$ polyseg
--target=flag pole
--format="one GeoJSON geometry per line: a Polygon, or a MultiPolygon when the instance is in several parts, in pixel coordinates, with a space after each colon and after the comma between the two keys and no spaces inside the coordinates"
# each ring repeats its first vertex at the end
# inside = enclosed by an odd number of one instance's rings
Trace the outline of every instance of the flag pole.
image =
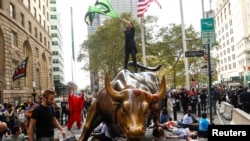
{"type": "Polygon", "coordinates": [[[143,65],[146,66],[147,66],[146,63],[146,58],[145,45],[144,32],[144,28],[143,17],[140,18],[141,26],[141,34],[142,48],[142,53],[143,65]]]}

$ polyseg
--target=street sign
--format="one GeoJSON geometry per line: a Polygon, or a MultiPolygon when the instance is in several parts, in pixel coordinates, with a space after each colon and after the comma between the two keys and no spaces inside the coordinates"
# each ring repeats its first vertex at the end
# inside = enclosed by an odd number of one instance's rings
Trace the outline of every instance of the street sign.
{"type": "Polygon", "coordinates": [[[185,53],[185,57],[203,57],[204,55],[204,51],[202,50],[198,50],[200,51],[186,51],[185,53]]]}
{"type": "MultiPolygon", "coordinates": [[[[203,74],[208,74],[208,63],[206,62],[202,62],[200,65],[200,72],[203,74]]],[[[215,64],[211,64],[211,73],[214,73],[215,69],[215,64]]]]}
{"type": "Polygon", "coordinates": [[[214,44],[216,41],[215,37],[214,22],[214,18],[203,18],[205,19],[201,19],[201,37],[202,43],[203,45],[210,44],[214,44]]]}
{"type": "Polygon", "coordinates": [[[202,19],[201,20],[201,29],[202,33],[204,31],[214,31],[215,30],[214,27],[214,18],[204,18],[202,19]]]}
{"type": "Polygon", "coordinates": [[[204,45],[210,43],[210,44],[214,44],[216,41],[215,36],[215,32],[213,31],[205,31],[201,33],[202,43],[204,45]]]}

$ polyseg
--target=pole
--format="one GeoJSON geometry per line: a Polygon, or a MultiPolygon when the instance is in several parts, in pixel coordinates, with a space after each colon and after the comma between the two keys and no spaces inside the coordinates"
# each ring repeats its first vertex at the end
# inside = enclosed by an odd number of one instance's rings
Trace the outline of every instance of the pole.
{"type": "Polygon", "coordinates": [[[140,20],[141,24],[141,34],[142,48],[142,53],[143,65],[146,66],[146,59],[145,46],[144,32],[144,28],[143,17],[139,18],[142,20],[140,20]]]}
{"type": "Polygon", "coordinates": [[[205,17],[204,6],[204,0],[201,0],[202,4],[202,17],[204,18],[205,17]]]}
{"type": "Polygon", "coordinates": [[[213,114],[212,109],[212,103],[211,88],[212,77],[211,74],[211,66],[210,51],[210,43],[208,43],[208,48],[207,46],[208,54],[208,91],[209,99],[209,103],[210,107],[209,105],[210,111],[210,119],[211,123],[213,121],[212,118],[213,120],[212,116],[212,112],[213,114]]]}
{"type": "MultiPolygon", "coordinates": [[[[182,0],[180,0],[180,12],[181,16],[182,32],[183,48],[184,53],[187,51],[186,42],[185,27],[184,22],[183,9],[182,4],[182,0]]],[[[190,85],[188,68],[188,61],[186,57],[184,57],[185,73],[186,83],[186,87],[188,91],[190,89],[190,85]]]]}

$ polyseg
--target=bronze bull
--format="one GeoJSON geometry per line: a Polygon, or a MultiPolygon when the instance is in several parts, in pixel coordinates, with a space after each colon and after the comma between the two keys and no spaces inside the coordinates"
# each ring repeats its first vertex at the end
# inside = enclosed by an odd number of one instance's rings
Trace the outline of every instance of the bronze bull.
{"type": "Polygon", "coordinates": [[[132,73],[126,70],[122,70],[122,71],[118,73],[115,79],[110,83],[110,80],[108,74],[105,75],[105,88],[100,91],[96,97],[96,99],[89,109],[84,127],[81,135],[78,141],[87,141],[90,135],[95,128],[102,122],[106,123],[111,133],[115,133],[124,136],[130,140],[136,140],[141,138],[145,135],[148,117],[152,109],[153,105],[161,101],[161,100],[165,95],[166,90],[165,77],[163,76],[160,85],[158,79],[154,74],[150,72],[132,73]]]}

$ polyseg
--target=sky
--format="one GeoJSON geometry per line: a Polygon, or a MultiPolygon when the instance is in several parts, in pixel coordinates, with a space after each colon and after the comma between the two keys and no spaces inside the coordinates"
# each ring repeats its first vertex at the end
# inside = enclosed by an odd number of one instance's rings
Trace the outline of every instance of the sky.
{"type": "MultiPolygon", "coordinates": [[[[84,20],[84,17],[87,11],[89,5],[93,5],[96,0],[57,0],[58,7],[57,9],[61,17],[62,33],[63,42],[65,67],[65,81],[67,82],[72,81],[71,56],[72,39],[71,32],[71,26],[70,7],[74,8],[73,9],[73,27],[74,37],[75,57],[77,58],[80,46],[87,38],[87,26],[84,20]]],[[[168,26],[170,23],[181,24],[180,7],[180,0],[158,0],[162,7],[161,10],[157,4],[153,2],[150,6],[148,10],[144,15],[149,15],[158,16],[158,26],[168,26]]],[[[184,23],[186,26],[193,25],[196,30],[200,32],[200,21],[202,17],[202,0],[182,0],[184,23]]],[[[75,78],[74,82],[78,85],[78,88],[84,88],[90,84],[89,73],[88,71],[84,71],[80,69],[84,64],[76,61],[74,75],[75,73],[75,78]]],[[[204,10],[206,11],[210,10],[210,0],[204,0],[204,10]]],[[[213,9],[215,8],[215,4],[216,0],[212,0],[211,7],[213,9]]]]}

